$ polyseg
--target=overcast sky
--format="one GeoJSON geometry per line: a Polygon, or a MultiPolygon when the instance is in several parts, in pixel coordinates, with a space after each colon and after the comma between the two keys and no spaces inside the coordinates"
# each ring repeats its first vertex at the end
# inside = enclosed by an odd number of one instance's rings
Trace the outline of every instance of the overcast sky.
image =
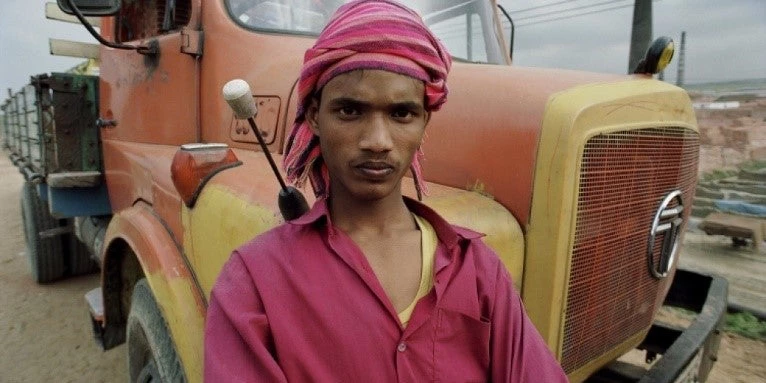
{"type": "MultiPolygon", "coordinates": [[[[517,23],[514,55],[515,65],[572,69],[625,74],[627,68],[632,10],[632,0],[575,0],[564,2],[557,0],[500,0],[517,23]],[[548,22],[539,22],[548,19],[575,15],[584,12],[595,12],[589,15],[548,22]],[[624,6],[626,7],[601,12],[602,9],[624,6]],[[549,16],[534,18],[543,13],[550,13],[549,16]],[[579,10],[565,11],[576,6],[579,10]],[[534,7],[540,8],[522,11],[534,7]]],[[[653,36],[668,35],[678,44],[682,30],[687,32],[686,49],[686,83],[693,83],[758,78],[766,78],[766,0],[660,0],[653,3],[654,19],[653,36]]],[[[50,56],[48,49],[48,37],[94,42],[81,25],[46,20],[44,16],[44,0],[3,0],[0,12],[0,90],[4,99],[9,87],[15,91],[28,82],[30,75],[54,71],[65,71],[83,60],[50,56]]],[[[666,80],[675,81],[678,58],[677,54],[666,73],[666,80]]]]}
{"type": "MultiPolygon", "coordinates": [[[[529,0],[500,0],[514,19],[517,25],[514,57],[516,65],[543,67],[553,67],[614,73],[627,72],[633,7],[633,1],[578,0],[565,2],[554,0],[537,1],[529,0]],[[595,12],[589,15],[542,23],[542,20],[584,13],[595,12]],[[521,19],[548,12],[558,12],[544,17],[521,19]],[[517,11],[556,3],[563,3],[522,12],[517,11]],[[603,9],[623,6],[627,7],[599,12],[603,9]],[[574,7],[586,7],[579,10],[563,12],[574,7]]],[[[685,83],[693,83],[760,78],[766,78],[766,0],[660,0],[653,2],[653,37],[667,35],[676,41],[676,54],[664,75],[667,81],[675,81],[681,32],[686,30],[685,83]]]]}

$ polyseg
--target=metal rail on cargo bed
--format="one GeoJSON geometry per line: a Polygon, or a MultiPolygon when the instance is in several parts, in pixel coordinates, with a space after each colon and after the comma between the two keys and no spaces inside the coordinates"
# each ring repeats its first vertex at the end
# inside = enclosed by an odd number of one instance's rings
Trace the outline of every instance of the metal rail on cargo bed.
{"type": "Polygon", "coordinates": [[[98,77],[65,73],[53,73],[33,76],[30,83],[8,98],[2,105],[3,112],[3,146],[11,152],[11,159],[28,179],[42,180],[54,173],[91,172],[102,172],[98,132],[96,122],[98,115],[98,77]]]}
{"type": "Polygon", "coordinates": [[[59,219],[80,216],[93,216],[112,214],[103,177],[103,166],[98,124],[99,108],[98,88],[99,78],[95,76],[66,73],[52,73],[33,76],[28,84],[1,104],[3,112],[2,118],[3,147],[8,150],[10,159],[28,181],[36,185],[38,195],[48,203],[50,214],[59,219]]]}

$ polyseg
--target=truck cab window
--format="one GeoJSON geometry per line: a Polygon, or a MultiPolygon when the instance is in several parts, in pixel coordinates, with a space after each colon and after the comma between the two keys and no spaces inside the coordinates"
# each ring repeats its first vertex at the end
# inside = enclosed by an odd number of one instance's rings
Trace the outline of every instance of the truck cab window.
{"type": "MultiPolygon", "coordinates": [[[[484,63],[505,64],[505,53],[495,27],[494,10],[490,2],[477,0],[401,0],[403,4],[417,10],[432,30],[442,41],[456,60],[484,63]]],[[[318,35],[336,9],[346,2],[345,0],[226,0],[226,5],[233,20],[241,26],[255,31],[280,32],[309,35],[318,35]]]]}
{"type": "Polygon", "coordinates": [[[123,42],[139,40],[168,33],[179,30],[189,22],[191,13],[191,7],[190,0],[123,0],[121,9],[116,18],[116,37],[118,42],[123,42]]]}
{"type": "Polygon", "coordinates": [[[477,13],[466,13],[455,16],[448,16],[448,18],[438,18],[437,21],[429,22],[429,26],[435,34],[441,38],[443,43],[455,58],[473,62],[488,62],[488,58],[482,25],[482,21],[477,13]]]}

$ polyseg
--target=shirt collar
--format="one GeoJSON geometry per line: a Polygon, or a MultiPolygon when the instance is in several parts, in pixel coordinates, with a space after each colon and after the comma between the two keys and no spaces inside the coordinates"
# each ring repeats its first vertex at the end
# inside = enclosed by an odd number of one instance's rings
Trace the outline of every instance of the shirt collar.
{"type": "Polygon", "coordinates": [[[325,217],[329,218],[329,210],[327,204],[327,200],[324,198],[318,198],[315,202],[310,210],[294,220],[288,221],[289,225],[290,224],[302,226],[310,225],[319,220],[320,218],[325,217]]]}
{"type": "MultiPolygon", "coordinates": [[[[484,235],[471,230],[451,225],[432,209],[424,204],[408,197],[404,196],[403,199],[408,209],[413,213],[427,220],[433,227],[439,239],[448,249],[452,249],[459,244],[461,239],[471,240],[480,238],[484,235]]],[[[326,218],[326,222],[331,223],[329,213],[329,209],[326,198],[321,198],[317,200],[309,211],[300,217],[288,222],[291,224],[303,226],[310,225],[318,221],[322,218],[326,218]]]]}
{"type": "MultiPolygon", "coordinates": [[[[476,283],[476,273],[471,263],[459,273],[453,268],[446,267],[454,262],[456,255],[462,253],[457,249],[462,241],[471,241],[479,238],[484,235],[467,229],[451,225],[432,209],[424,204],[407,197],[403,197],[406,206],[413,213],[427,220],[434,229],[439,240],[446,250],[437,252],[434,267],[434,289],[436,293],[436,304],[446,309],[464,314],[477,320],[481,319],[481,314],[479,304],[474,295],[469,295],[472,290],[475,295],[476,288],[456,289],[447,289],[448,285],[470,286],[476,283]],[[463,282],[458,283],[447,283],[447,280],[454,280],[459,277],[463,282]],[[443,270],[451,275],[441,274],[443,270]],[[450,298],[443,298],[448,294],[450,298]]],[[[310,210],[302,216],[287,223],[300,226],[322,225],[320,229],[324,234],[332,236],[334,231],[326,198],[319,198],[314,204],[310,210]]],[[[424,323],[413,317],[406,331],[413,331],[424,323]]]]}

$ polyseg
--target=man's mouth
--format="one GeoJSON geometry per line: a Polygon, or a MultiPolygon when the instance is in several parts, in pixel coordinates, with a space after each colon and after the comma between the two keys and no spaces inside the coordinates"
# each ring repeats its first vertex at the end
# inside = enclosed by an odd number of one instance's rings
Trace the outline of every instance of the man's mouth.
{"type": "Polygon", "coordinates": [[[363,176],[368,178],[379,179],[385,178],[394,172],[394,166],[386,162],[380,161],[365,161],[354,166],[357,172],[363,176]]]}

